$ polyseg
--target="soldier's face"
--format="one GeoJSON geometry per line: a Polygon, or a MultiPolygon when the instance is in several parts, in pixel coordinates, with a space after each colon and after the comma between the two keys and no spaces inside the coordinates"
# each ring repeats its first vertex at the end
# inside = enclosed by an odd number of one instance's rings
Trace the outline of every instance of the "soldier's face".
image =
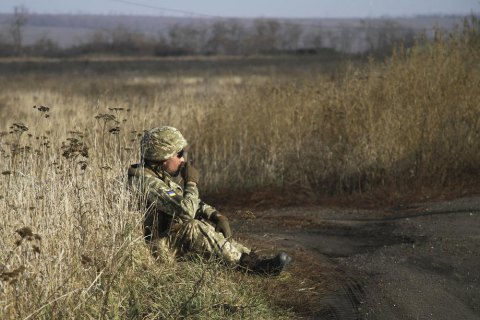
{"type": "Polygon", "coordinates": [[[182,152],[169,159],[164,162],[164,168],[169,174],[173,176],[177,175],[182,165],[185,161],[183,154],[183,152],[182,152]]]}

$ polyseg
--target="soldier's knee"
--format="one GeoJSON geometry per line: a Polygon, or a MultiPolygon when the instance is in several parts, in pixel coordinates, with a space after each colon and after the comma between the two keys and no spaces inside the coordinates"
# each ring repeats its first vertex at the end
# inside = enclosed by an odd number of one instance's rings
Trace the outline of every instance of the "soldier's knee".
{"type": "Polygon", "coordinates": [[[200,223],[200,221],[196,219],[192,219],[187,222],[186,223],[187,226],[192,227],[198,227],[200,223]]]}
{"type": "Polygon", "coordinates": [[[195,219],[192,219],[184,223],[183,229],[185,230],[198,230],[200,227],[200,221],[195,219]]]}
{"type": "Polygon", "coordinates": [[[183,228],[189,232],[197,233],[208,234],[215,230],[214,229],[211,225],[204,221],[199,220],[195,219],[192,219],[185,223],[183,228]]]}

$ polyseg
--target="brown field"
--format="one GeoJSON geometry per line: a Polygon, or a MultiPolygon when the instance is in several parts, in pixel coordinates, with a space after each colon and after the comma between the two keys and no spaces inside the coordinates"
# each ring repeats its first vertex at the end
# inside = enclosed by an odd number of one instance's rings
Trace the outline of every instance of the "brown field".
{"type": "Polygon", "coordinates": [[[190,142],[189,157],[202,171],[201,191],[206,195],[239,194],[276,190],[298,195],[298,201],[312,201],[322,196],[389,191],[388,197],[398,197],[406,190],[416,193],[448,186],[477,186],[480,169],[480,58],[478,26],[473,25],[463,33],[406,51],[400,49],[385,62],[347,63],[320,57],[187,58],[179,59],[108,60],[104,59],[29,61],[0,61],[0,153],[0,211],[2,219],[0,246],[0,319],[118,318],[147,319],[190,317],[207,318],[243,317],[253,319],[291,317],[290,313],[271,305],[265,291],[255,292],[261,279],[253,279],[210,262],[156,264],[143,245],[140,227],[142,214],[129,208],[128,196],[121,183],[126,166],[138,160],[138,142],[143,130],[160,125],[171,125],[179,128],[190,142]]]}

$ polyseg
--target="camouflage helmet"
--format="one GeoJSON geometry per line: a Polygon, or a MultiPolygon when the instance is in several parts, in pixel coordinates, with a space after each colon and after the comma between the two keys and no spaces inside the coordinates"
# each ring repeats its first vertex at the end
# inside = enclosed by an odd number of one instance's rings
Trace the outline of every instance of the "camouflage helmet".
{"type": "Polygon", "coordinates": [[[141,156],[143,160],[163,161],[173,157],[187,145],[187,142],[178,129],[168,126],[154,128],[145,132],[141,141],[141,156]]]}

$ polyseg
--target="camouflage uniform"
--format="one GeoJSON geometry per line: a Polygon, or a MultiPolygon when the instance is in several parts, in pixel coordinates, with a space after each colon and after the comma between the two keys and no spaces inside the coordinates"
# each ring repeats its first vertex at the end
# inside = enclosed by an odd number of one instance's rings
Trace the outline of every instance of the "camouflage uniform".
{"type": "Polygon", "coordinates": [[[141,144],[143,163],[131,166],[128,171],[128,183],[131,189],[135,192],[142,207],[146,209],[144,224],[144,234],[146,241],[152,243],[160,241],[173,249],[177,249],[181,253],[195,253],[203,255],[220,257],[226,262],[233,265],[238,264],[243,253],[249,254],[250,250],[232,239],[224,237],[222,233],[216,231],[209,221],[217,210],[200,200],[196,184],[191,182],[185,183],[180,176],[173,177],[159,166],[149,165],[148,160],[162,161],[171,158],[186,146],[186,141],[177,129],[170,127],[162,127],[150,130],[145,134],[141,144]],[[167,138],[162,140],[159,136],[167,138]]]}

